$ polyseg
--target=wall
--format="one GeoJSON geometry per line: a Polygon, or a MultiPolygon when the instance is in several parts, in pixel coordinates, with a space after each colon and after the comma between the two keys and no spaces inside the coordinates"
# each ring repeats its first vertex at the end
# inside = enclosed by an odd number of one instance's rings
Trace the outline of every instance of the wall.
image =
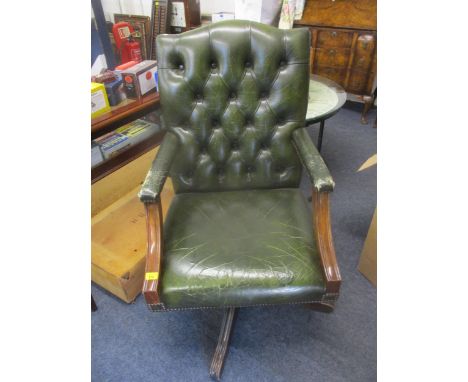
{"type": "Polygon", "coordinates": [[[212,13],[223,12],[234,12],[235,6],[235,0],[200,0],[201,14],[211,16],[212,13]]]}
{"type": "Polygon", "coordinates": [[[112,16],[116,13],[151,16],[151,0],[101,0],[102,5],[106,20],[109,21],[114,22],[114,17],[112,16]]]}
{"type": "MultiPolygon", "coordinates": [[[[116,13],[151,16],[151,0],[101,0],[104,13],[107,21],[115,22],[113,15],[116,13]]],[[[228,12],[234,12],[235,0],[200,0],[200,9],[202,15],[210,15],[214,12],[219,12],[223,11],[228,12]]]]}

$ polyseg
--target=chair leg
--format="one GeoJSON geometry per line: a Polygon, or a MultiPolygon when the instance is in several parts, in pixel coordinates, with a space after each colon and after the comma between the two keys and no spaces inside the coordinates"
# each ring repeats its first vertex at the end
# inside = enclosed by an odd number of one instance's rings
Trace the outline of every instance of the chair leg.
{"type": "Polygon", "coordinates": [[[210,368],[210,377],[214,378],[215,380],[220,381],[221,376],[227,352],[235,318],[237,314],[238,308],[229,308],[225,310],[225,311],[217,344],[210,368]]]}

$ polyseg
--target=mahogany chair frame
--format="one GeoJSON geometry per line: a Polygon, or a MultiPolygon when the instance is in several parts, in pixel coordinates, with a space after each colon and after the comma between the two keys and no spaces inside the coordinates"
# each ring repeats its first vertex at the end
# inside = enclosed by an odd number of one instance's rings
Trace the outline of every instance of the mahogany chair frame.
{"type": "MultiPolygon", "coordinates": [[[[338,296],[341,283],[341,277],[336,258],[331,229],[331,225],[329,201],[329,192],[320,192],[313,188],[312,193],[314,235],[321,260],[326,286],[325,300],[318,303],[308,304],[312,309],[327,313],[333,312],[335,305],[334,301],[338,296]]],[[[147,245],[146,266],[145,272],[158,275],[161,268],[161,256],[163,252],[163,220],[161,200],[159,195],[155,202],[145,202],[148,241],[147,245]]],[[[220,379],[226,356],[236,314],[239,308],[229,307],[225,311],[217,344],[210,368],[210,376],[216,380],[220,379]]],[[[145,279],[142,291],[147,304],[156,306],[161,303],[158,290],[159,282],[159,277],[149,280],[145,279]]]]}

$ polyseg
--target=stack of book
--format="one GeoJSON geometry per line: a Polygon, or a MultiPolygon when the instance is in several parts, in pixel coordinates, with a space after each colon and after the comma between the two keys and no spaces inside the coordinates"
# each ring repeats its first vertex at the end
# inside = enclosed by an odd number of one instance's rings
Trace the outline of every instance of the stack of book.
{"type": "Polygon", "coordinates": [[[96,139],[91,141],[91,151],[92,167],[94,167],[106,160],[113,157],[159,132],[161,129],[159,125],[142,119],[138,119],[96,139]]]}

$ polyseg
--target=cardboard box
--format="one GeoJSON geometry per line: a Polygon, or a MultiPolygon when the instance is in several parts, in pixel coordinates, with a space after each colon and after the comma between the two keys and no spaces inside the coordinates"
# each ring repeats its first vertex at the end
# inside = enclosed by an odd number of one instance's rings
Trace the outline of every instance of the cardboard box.
{"type": "MultiPolygon", "coordinates": [[[[377,207],[374,212],[373,216],[364,245],[360,258],[358,269],[374,286],[377,286],[377,207]]],[[[375,154],[368,159],[358,170],[358,172],[364,170],[377,164],[377,155],[375,154]]]]}
{"type": "Polygon", "coordinates": [[[358,267],[359,271],[375,286],[377,286],[377,209],[376,209],[373,216],[368,232],[361,255],[358,267]]]}
{"type": "Polygon", "coordinates": [[[156,60],[145,60],[121,72],[125,91],[127,98],[134,99],[138,99],[147,94],[151,91],[156,89],[156,84],[154,75],[157,70],[156,60]]]}
{"type": "Polygon", "coordinates": [[[115,106],[119,104],[123,99],[122,94],[123,92],[119,91],[122,86],[122,81],[119,74],[117,79],[111,82],[105,83],[104,84],[108,98],[109,104],[111,106],[115,106]]]}
{"type": "MultiPolygon", "coordinates": [[[[139,294],[143,285],[147,240],[145,211],[143,204],[139,201],[137,194],[155,155],[157,148],[151,151],[92,185],[92,247],[92,281],[99,285],[124,301],[130,304],[139,294]]],[[[171,181],[168,179],[161,195],[163,211],[163,216],[165,217],[174,193],[171,181]]]]}
{"type": "Polygon", "coordinates": [[[91,82],[91,118],[94,118],[103,114],[110,111],[110,107],[107,96],[106,90],[103,84],[91,82]]]}

